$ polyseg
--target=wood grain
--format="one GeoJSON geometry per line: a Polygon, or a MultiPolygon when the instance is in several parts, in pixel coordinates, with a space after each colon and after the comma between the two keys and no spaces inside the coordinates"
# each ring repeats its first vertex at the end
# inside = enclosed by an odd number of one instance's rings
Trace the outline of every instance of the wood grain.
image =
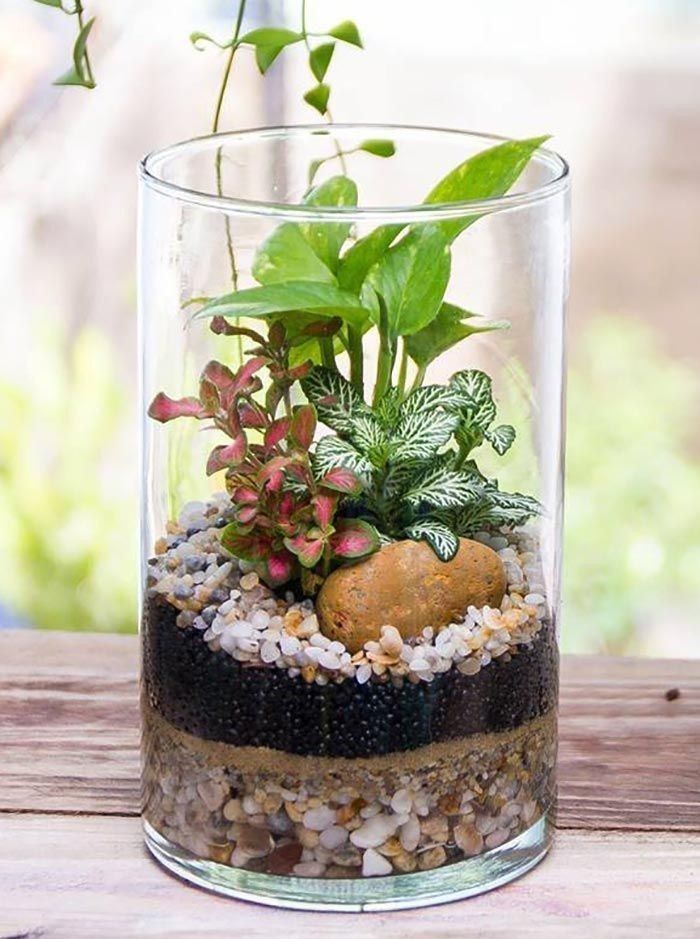
{"type": "Polygon", "coordinates": [[[700,928],[700,892],[696,889],[700,867],[700,834],[561,832],[552,855],[526,877],[495,892],[455,904],[401,913],[367,915],[360,926],[357,916],[278,911],[216,897],[180,883],[153,863],[142,848],[139,820],[127,818],[18,815],[5,817],[0,845],[0,937],[32,935],[46,939],[125,939],[132,937],[197,937],[217,939],[269,937],[283,931],[290,937],[356,939],[358,934],[393,939],[477,936],[493,939],[511,939],[514,935],[530,937],[637,939],[659,936],[669,939],[697,935],[700,928]]]}
{"type": "MultiPolygon", "coordinates": [[[[20,811],[136,815],[138,811],[138,777],[137,638],[131,637],[19,632],[0,636],[0,811],[20,811]]],[[[587,657],[565,658],[562,668],[559,827],[572,828],[700,831],[700,662],[631,660],[587,657]],[[663,693],[673,686],[681,690],[680,698],[669,703],[663,693]]]]}

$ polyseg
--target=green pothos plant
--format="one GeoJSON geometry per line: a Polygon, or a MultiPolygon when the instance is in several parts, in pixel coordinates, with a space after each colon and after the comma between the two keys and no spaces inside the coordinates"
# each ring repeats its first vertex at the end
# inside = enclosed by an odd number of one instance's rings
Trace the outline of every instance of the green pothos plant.
{"type": "MultiPolygon", "coordinates": [[[[479,470],[476,451],[485,444],[503,456],[516,438],[513,426],[497,423],[490,377],[478,369],[459,370],[446,385],[424,384],[429,366],[444,352],[474,334],[502,328],[506,323],[487,321],[447,299],[453,243],[481,216],[474,214],[417,224],[387,223],[359,238],[341,212],[323,215],[323,210],[358,206],[358,188],[347,172],[350,159],[361,153],[389,159],[397,149],[391,140],[371,139],[342,150],[330,128],[318,134],[331,142],[333,151],[310,162],[305,205],[321,208],[318,221],[286,222],[275,228],[256,250],[250,273],[256,285],[240,290],[230,219],[225,221],[232,290],[221,296],[187,301],[198,305],[193,319],[209,319],[212,331],[248,342],[247,361],[235,372],[221,362],[210,362],[203,370],[197,396],[175,400],[159,392],[148,412],[162,423],[184,416],[207,422],[229,439],[213,448],[205,469],[210,475],[223,471],[232,502],[232,519],[222,534],[223,543],[237,556],[251,562],[272,586],[299,578],[310,594],[336,565],[359,559],[396,539],[425,540],[443,562],[457,554],[460,538],[482,530],[521,525],[540,510],[531,496],[503,491],[479,470]],[[370,337],[378,349],[375,375],[365,375],[364,345],[370,337]],[[316,184],[317,177],[333,161],[341,171],[316,184]],[[267,336],[247,325],[253,319],[267,322],[267,336]],[[327,430],[316,439],[317,421],[327,430]],[[259,376],[267,370],[267,388],[259,376]]],[[[198,31],[189,38],[198,49],[209,43],[227,54],[211,130],[218,131],[234,58],[239,49],[250,47],[263,74],[285,49],[303,44],[315,83],[303,99],[328,121],[332,120],[327,74],[337,42],[362,47],[358,26],[349,20],[319,33],[308,30],[305,0],[301,0],[299,30],[271,27],[243,30],[246,0],[240,2],[231,38],[222,42],[198,31]]],[[[546,136],[500,143],[465,160],[435,185],[424,199],[426,206],[487,200],[507,194],[546,136]]],[[[60,0],[37,0],[78,18],[72,83],[94,86],[86,44],[93,20],[84,23],[82,3],[65,8],[60,0]]],[[[216,154],[217,188],[222,194],[221,151],[216,154]]]]}

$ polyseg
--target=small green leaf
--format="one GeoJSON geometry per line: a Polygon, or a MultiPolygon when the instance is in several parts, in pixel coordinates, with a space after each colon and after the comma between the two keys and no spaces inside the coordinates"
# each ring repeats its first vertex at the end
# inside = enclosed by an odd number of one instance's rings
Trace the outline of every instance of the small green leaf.
{"type": "Polygon", "coordinates": [[[255,45],[255,53],[256,63],[261,74],[265,74],[267,71],[283,50],[284,46],[273,46],[255,45]]]}
{"type": "Polygon", "coordinates": [[[378,227],[360,239],[351,247],[347,250],[340,263],[338,271],[338,281],[343,288],[354,292],[359,293],[369,271],[373,266],[383,255],[401,231],[404,226],[399,224],[391,224],[378,227]]]}
{"type": "Polygon", "coordinates": [[[204,51],[204,46],[200,43],[208,43],[213,45],[222,50],[230,47],[231,42],[225,43],[221,43],[206,33],[199,31],[195,31],[190,34],[189,39],[191,43],[197,51],[204,51]]]}
{"type": "MultiPolygon", "coordinates": [[[[302,234],[318,258],[332,271],[337,270],[340,251],[350,232],[351,223],[321,222],[317,223],[303,223],[299,227],[302,234]]],[[[357,185],[345,175],[330,178],[311,190],[304,199],[304,203],[313,206],[356,206],[358,200],[357,185]]]]}
{"type": "Polygon", "coordinates": [[[459,537],[445,524],[435,519],[425,518],[416,521],[406,528],[406,535],[411,539],[417,541],[426,541],[442,561],[447,562],[455,556],[459,548],[459,537]]]}
{"type": "Polygon", "coordinates": [[[450,276],[450,252],[445,238],[439,227],[431,223],[415,228],[401,241],[386,252],[372,269],[368,277],[369,282],[386,303],[389,334],[393,337],[409,335],[421,329],[433,319],[439,310],[450,276]]]}
{"type": "Polygon", "coordinates": [[[323,82],[335,49],[335,43],[324,43],[312,49],[309,55],[309,66],[314,76],[318,82],[323,82]]]}
{"type": "Polygon", "coordinates": [[[413,361],[420,367],[426,367],[443,353],[462,340],[474,334],[508,328],[510,324],[505,321],[493,321],[483,320],[475,314],[447,302],[442,302],[436,317],[421,330],[406,338],[407,351],[413,361]],[[463,320],[470,320],[467,325],[463,320]]]}
{"type": "Polygon", "coordinates": [[[252,266],[252,274],[259,283],[265,285],[286,283],[290,281],[310,281],[322,283],[335,284],[335,277],[313,248],[299,226],[293,223],[283,223],[273,230],[257,249],[252,266]]]}
{"type": "Polygon", "coordinates": [[[252,45],[273,46],[282,48],[286,46],[300,41],[304,38],[301,33],[282,28],[264,27],[257,28],[245,34],[239,39],[239,43],[252,45]]]}
{"type": "Polygon", "coordinates": [[[69,85],[85,87],[91,89],[95,87],[95,83],[90,80],[85,69],[85,60],[87,41],[95,20],[94,16],[84,24],[77,37],[73,49],[73,67],[53,82],[54,85],[69,85]]]}
{"type": "Polygon", "coordinates": [[[322,115],[326,114],[328,102],[330,94],[330,86],[324,83],[320,83],[303,95],[305,102],[313,107],[322,115]]]}
{"type": "Polygon", "coordinates": [[[52,7],[62,9],[62,0],[35,0],[35,2],[52,7]]]}
{"type": "Polygon", "coordinates": [[[356,46],[363,49],[363,46],[359,31],[354,21],[346,20],[329,30],[328,35],[334,38],[356,46]]]}
{"type": "Polygon", "coordinates": [[[355,326],[362,327],[367,318],[367,311],[359,305],[357,297],[330,284],[307,281],[277,283],[238,291],[213,299],[194,314],[195,319],[217,316],[263,318],[286,312],[313,312],[320,316],[339,317],[355,326]]]}
{"type": "Polygon", "coordinates": [[[511,446],[515,439],[516,435],[515,429],[510,425],[500,425],[485,432],[485,436],[495,451],[500,455],[504,455],[511,446]]]}
{"type": "MultiPolygon", "coordinates": [[[[549,138],[545,136],[521,140],[506,141],[472,156],[450,172],[434,187],[425,199],[426,204],[435,204],[487,199],[504,195],[516,181],[536,150],[549,138]]],[[[478,214],[439,223],[447,238],[451,241],[479,218],[478,214]]]]}
{"type": "Polygon", "coordinates": [[[396,151],[395,145],[391,140],[385,139],[371,139],[363,141],[357,149],[379,157],[386,158],[393,156],[396,151]]]}

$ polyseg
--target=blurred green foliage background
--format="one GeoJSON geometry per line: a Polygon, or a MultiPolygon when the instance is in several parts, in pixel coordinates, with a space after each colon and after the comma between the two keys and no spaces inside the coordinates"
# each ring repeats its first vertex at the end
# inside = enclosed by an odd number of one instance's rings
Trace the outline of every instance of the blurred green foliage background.
{"type": "MultiPolygon", "coordinates": [[[[700,525],[700,468],[687,448],[700,388],[695,372],[663,353],[651,329],[626,319],[597,318],[586,327],[572,350],[569,381],[563,649],[580,652],[653,652],[667,627],[674,630],[700,601],[700,547],[696,541],[700,525]]],[[[0,552],[7,559],[0,588],[0,601],[31,624],[44,629],[131,631],[136,629],[136,502],[124,480],[110,471],[110,456],[118,446],[135,452],[135,435],[106,339],[93,329],[84,329],[64,355],[65,337],[54,331],[45,332],[36,365],[45,379],[20,386],[0,385],[0,408],[4,418],[0,435],[0,552]]]]}

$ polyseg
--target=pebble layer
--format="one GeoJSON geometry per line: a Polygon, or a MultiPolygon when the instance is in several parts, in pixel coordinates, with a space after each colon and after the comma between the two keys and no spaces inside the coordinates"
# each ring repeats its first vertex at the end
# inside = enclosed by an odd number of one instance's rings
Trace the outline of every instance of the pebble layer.
{"type": "Polygon", "coordinates": [[[144,816],[162,836],[201,858],[257,872],[317,878],[355,878],[425,871],[474,856],[505,844],[537,821],[552,806],[556,755],[556,716],[553,710],[513,731],[482,735],[412,751],[406,755],[356,760],[306,758],[260,748],[242,748],[207,742],[175,729],[144,702],[143,766],[144,816]]]}
{"type": "Polygon", "coordinates": [[[176,624],[183,630],[195,629],[212,652],[222,651],[240,664],[276,667],[306,682],[322,685],[353,679],[357,684],[389,682],[396,686],[433,682],[439,676],[453,669],[465,675],[473,675],[490,662],[532,642],[552,615],[546,601],[535,533],[526,528],[498,534],[479,533],[474,537],[498,552],[506,571],[507,591],[499,609],[468,607],[463,619],[436,632],[427,624],[421,636],[405,642],[389,622],[379,642],[367,642],[361,651],[352,656],[342,643],[321,635],[312,599],[298,599],[290,590],[281,597],[259,581],[258,576],[230,556],[220,544],[221,530],[228,521],[231,505],[226,494],[217,494],[208,502],[188,503],[175,523],[169,523],[167,536],[160,538],[149,567],[146,589],[147,614],[152,618],[159,599],[177,611],[176,624]]]}

